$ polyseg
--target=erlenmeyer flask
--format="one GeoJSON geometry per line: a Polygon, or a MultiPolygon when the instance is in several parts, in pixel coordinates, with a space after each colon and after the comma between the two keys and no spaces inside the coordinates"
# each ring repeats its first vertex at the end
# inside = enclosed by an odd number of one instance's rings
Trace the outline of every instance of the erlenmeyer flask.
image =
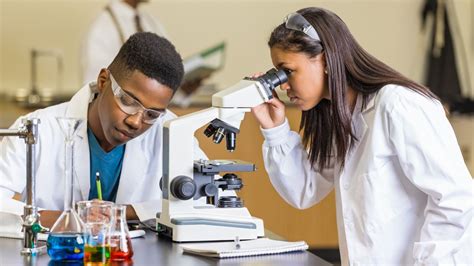
{"type": "Polygon", "coordinates": [[[74,150],[74,138],[83,121],[82,119],[69,118],[63,117],[58,117],[57,120],[65,136],[65,156],[64,175],[65,181],[64,210],[51,229],[47,242],[48,254],[52,260],[82,260],[84,255],[83,223],[74,209],[73,193],[74,189],[74,181],[73,177],[74,165],[73,148],[74,150]]]}
{"type": "Polygon", "coordinates": [[[111,248],[111,261],[127,261],[132,258],[133,254],[132,244],[128,229],[126,218],[126,205],[117,205],[113,207],[114,213],[114,221],[112,225],[111,238],[110,242],[111,248]]]}

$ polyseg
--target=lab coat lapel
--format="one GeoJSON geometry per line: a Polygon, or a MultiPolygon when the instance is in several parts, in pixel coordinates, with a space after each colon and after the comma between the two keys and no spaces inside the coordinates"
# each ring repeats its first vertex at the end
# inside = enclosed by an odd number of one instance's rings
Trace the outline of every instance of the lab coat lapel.
{"type": "Polygon", "coordinates": [[[82,200],[87,200],[89,196],[90,184],[90,157],[89,144],[87,136],[87,124],[82,126],[86,129],[83,136],[78,137],[75,146],[75,166],[74,164],[75,172],[75,176],[76,182],[81,190],[82,200]]]}
{"type": "Polygon", "coordinates": [[[368,115],[372,112],[374,105],[374,96],[369,96],[371,97],[364,108],[362,108],[362,103],[363,99],[362,95],[358,95],[355,108],[354,109],[352,117],[352,127],[353,133],[357,140],[353,144],[347,153],[345,159],[345,166],[342,170],[340,177],[341,183],[344,187],[347,190],[350,185],[353,181],[352,175],[354,174],[353,171],[356,167],[359,162],[358,154],[361,152],[358,149],[364,139],[366,133],[368,128],[367,119],[368,115]],[[350,169],[349,171],[345,171],[345,169],[350,169]]]}
{"type": "Polygon", "coordinates": [[[93,100],[92,85],[87,84],[79,92],[75,94],[69,103],[66,113],[66,117],[70,117],[83,119],[83,123],[75,139],[74,148],[74,171],[75,185],[79,186],[81,192],[82,200],[88,199],[90,184],[90,165],[89,144],[87,134],[87,118],[89,102],[93,100]]]}
{"type": "MultiPolygon", "coordinates": [[[[377,94],[372,94],[371,96],[370,94],[368,101],[366,105],[361,111],[359,115],[360,117],[360,124],[359,122],[356,130],[357,130],[356,134],[357,134],[359,140],[362,140],[368,128],[367,118],[368,120],[368,118],[372,113],[374,109],[376,97],[377,97],[377,94]]],[[[362,102],[362,96],[358,96],[361,97],[360,102],[362,102]]]]}
{"type": "Polygon", "coordinates": [[[125,152],[122,164],[122,170],[118,189],[116,198],[116,202],[121,203],[128,203],[132,202],[136,200],[137,195],[132,192],[140,191],[140,189],[136,189],[137,187],[142,185],[141,179],[145,178],[146,170],[148,166],[149,160],[149,155],[146,148],[144,148],[144,136],[147,132],[136,138],[130,141],[126,145],[125,152]]]}
{"type": "Polygon", "coordinates": [[[357,140],[351,150],[352,151],[358,150],[357,149],[364,137],[368,128],[368,125],[366,120],[368,116],[373,109],[375,100],[375,96],[371,95],[365,107],[362,108],[363,95],[358,95],[358,96],[352,120],[354,135],[356,136],[357,140]]]}

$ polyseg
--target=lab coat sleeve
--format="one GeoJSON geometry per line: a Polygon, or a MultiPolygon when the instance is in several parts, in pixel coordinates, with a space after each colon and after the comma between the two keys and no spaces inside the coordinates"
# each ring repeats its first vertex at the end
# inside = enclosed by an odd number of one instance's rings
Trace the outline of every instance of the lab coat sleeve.
{"type": "Polygon", "coordinates": [[[263,146],[263,153],[265,168],[270,178],[272,184],[285,201],[296,208],[303,209],[308,208],[321,200],[333,189],[334,183],[334,170],[333,166],[321,171],[314,170],[311,166],[308,155],[301,142],[301,138],[296,132],[290,131],[289,123],[286,119],[283,124],[277,127],[270,129],[261,129],[263,135],[265,139],[263,146]]]}
{"type": "Polygon", "coordinates": [[[414,243],[413,255],[417,265],[436,265],[441,264],[452,265],[459,264],[473,265],[472,252],[473,188],[472,178],[465,164],[454,133],[443,108],[438,101],[429,99],[420,95],[410,95],[399,94],[389,112],[389,136],[395,150],[404,173],[415,186],[427,195],[427,203],[423,214],[425,219],[421,231],[419,241],[414,243]]]}
{"type": "MultiPolygon", "coordinates": [[[[5,209],[12,209],[7,205],[16,206],[16,204],[12,198],[15,193],[22,193],[26,185],[26,146],[24,140],[18,137],[4,137],[0,143],[0,200],[1,198],[0,210],[5,209]]],[[[22,117],[21,116],[9,129],[16,129],[20,126],[22,117]]]]}
{"type": "Polygon", "coordinates": [[[137,216],[140,221],[144,221],[152,219],[155,219],[156,217],[157,212],[161,212],[162,206],[162,200],[160,199],[158,200],[151,200],[143,202],[135,203],[131,204],[137,216]]]}
{"type": "MultiPolygon", "coordinates": [[[[17,137],[4,137],[0,142],[0,236],[13,237],[21,237],[22,219],[23,209],[24,203],[16,200],[12,198],[15,193],[22,193],[26,185],[26,181],[25,179],[26,173],[25,164],[26,160],[25,156],[26,150],[24,140],[17,137]]],[[[19,118],[9,129],[17,129],[20,125],[21,118],[19,118]]]]}

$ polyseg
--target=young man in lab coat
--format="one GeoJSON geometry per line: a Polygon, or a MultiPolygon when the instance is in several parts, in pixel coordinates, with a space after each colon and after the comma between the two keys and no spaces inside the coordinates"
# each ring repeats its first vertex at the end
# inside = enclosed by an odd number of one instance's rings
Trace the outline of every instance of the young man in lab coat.
{"type": "MultiPolygon", "coordinates": [[[[45,209],[41,214],[41,220],[44,225],[51,226],[63,208],[64,190],[64,136],[55,117],[67,117],[82,118],[84,122],[75,139],[74,160],[74,201],[96,198],[95,171],[101,172],[102,189],[104,200],[109,200],[128,205],[127,218],[144,220],[154,218],[157,211],[161,210],[161,191],[159,187],[159,181],[162,175],[162,144],[163,122],[177,116],[166,109],[183,77],[183,67],[181,57],[169,41],[152,33],[136,33],[129,38],[108,68],[101,69],[96,81],[88,84],[75,94],[69,102],[36,111],[27,115],[28,118],[39,118],[41,121],[38,127],[39,136],[35,155],[36,165],[36,200],[38,207],[45,209]]],[[[12,198],[21,194],[21,199],[25,200],[25,147],[24,140],[14,137],[6,137],[0,143],[0,212],[4,209],[14,210],[22,214],[22,205],[12,198]]],[[[196,146],[194,158],[205,158],[205,154],[196,146]]],[[[12,128],[18,128],[22,117],[15,122],[12,128]]]]}

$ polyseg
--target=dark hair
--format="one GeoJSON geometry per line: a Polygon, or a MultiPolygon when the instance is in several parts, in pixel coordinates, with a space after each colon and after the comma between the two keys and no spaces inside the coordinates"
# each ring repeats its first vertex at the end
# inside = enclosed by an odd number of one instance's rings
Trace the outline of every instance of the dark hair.
{"type": "Polygon", "coordinates": [[[429,89],[407,78],[372,56],[359,45],[343,21],[335,14],[330,11],[321,8],[309,7],[298,11],[317,31],[321,39],[321,43],[296,30],[287,29],[284,24],[277,26],[271,34],[268,44],[270,48],[274,47],[293,52],[302,52],[312,58],[323,52],[326,60],[328,87],[331,101],[325,99],[311,109],[303,112],[299,129],[303,131],[303,145],[309,149],[309,159],[313,166],[317,165],[321,168],[328,167],[331,155],[336,155],[336,159],[344,167],[344,159],[348,150],[357,140],[351,129],[351,112],[346,100],[347,87],[350,87],[363,95],[363,107],[368,102],[368,96],[376,92],[384,86],[390,84],[401,85],[430,98],[438,99],[429,89]]]}
{"type": "Polygon", "coordinates": [[[173,45],[168,40],[153,33],[147,32],[140,32],[132,35],[123,45],[115,58],[108,68],[117,76],[131,74],[134,70],[138,70],[148,77],[156,80],[162,84],[168,86],[174,91],[179,87],[182,81],[184,70],[181,57],[173,45]]]}

